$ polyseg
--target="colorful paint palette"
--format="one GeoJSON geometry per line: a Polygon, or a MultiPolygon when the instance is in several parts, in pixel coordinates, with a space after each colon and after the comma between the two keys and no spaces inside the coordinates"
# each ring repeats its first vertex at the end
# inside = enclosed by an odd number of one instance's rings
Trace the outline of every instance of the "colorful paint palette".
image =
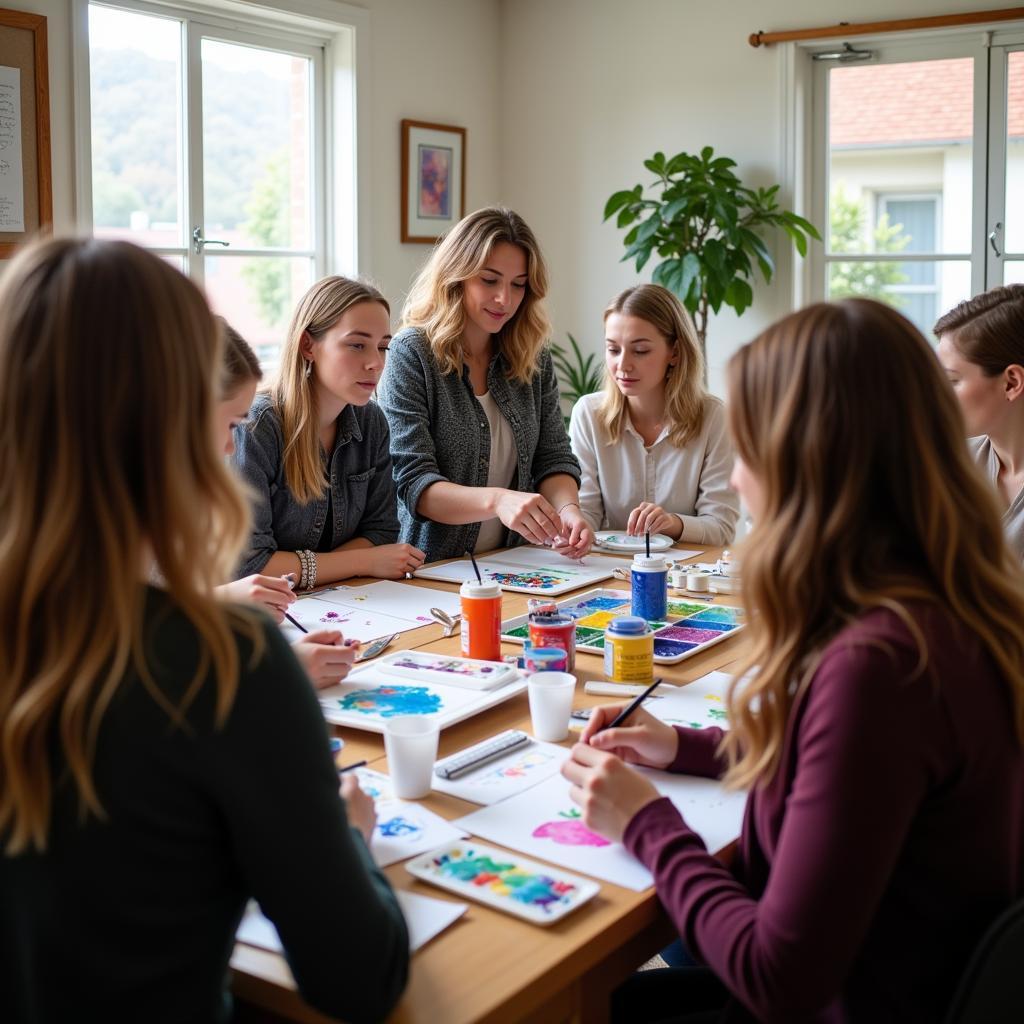
{"type": "MultiPolygon", "coordinates": [[[[724,639],[744,626],[743,610],[739,608],[680,600],[669,600],[666,621],[649,621],[655,631],[654,662],[665,664],[678,662],[724,639]]],[[[629,592],[602,588],[556,603],[559,611],[576,619],[576,643],[578,651],[601,654],[604,649],[604,630],[611,619],[631,614],[631,600],[629,592]]],[[[502,622],[502,640],[521,643],[529,639],[528,617],[524,615],[502,622]]]]}
{"type": "Polygon", "coordinates": [[[596,895],[601,887],[596,883],[512,853],[467,840],[448,845],[410,861],[406,866],[410,874],[424,881],[540,925],[551,924],[577,909],[596,895]]]}

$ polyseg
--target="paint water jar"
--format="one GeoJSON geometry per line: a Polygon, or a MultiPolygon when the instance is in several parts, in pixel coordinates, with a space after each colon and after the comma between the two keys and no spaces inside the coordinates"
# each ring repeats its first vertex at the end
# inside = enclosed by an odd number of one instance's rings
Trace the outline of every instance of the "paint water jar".
{"type": "Polygon", "coordinates": [[[566,668],[561,670],[572,672],[575,667],[576,643],[576,622],[572,616],[556,611],[543,611],[531,613],[528,618],[528,625],[530,644],[536,649],[558,648],[564,651],[566,656],[566,668]]]}
{"type": "Polygon", "coordinates": [[[611,620],[605,631],[604,658],[604,674],[610,681],[626,683],[649,683],[653,681],[654,632],[645,619],[635,616],[625,616],[611,620]]]}
{"type": "Polygon", "coordinates": [[[660,554],[645,555],[636,554],[631,567],[631,582],[632,614],[649,621],[665,619],[667,614],[668,564],[664,556],[660,554]]]}
{"type": "Polygon", "coordinates": [[[529,674],[540,672],[554,671],[565,672],[567,668],[567,652],[561,648],[536,648],[526,645],[523,658],[525,671],[529,674]]]}
{"type": "Polygon", "coordinates": [[[493,582],[465,581],[460,588],[461,620],[461,656],[480,660],[501,661],[500,639],[502,608],[502,595],[500,586],[493,582]]]}

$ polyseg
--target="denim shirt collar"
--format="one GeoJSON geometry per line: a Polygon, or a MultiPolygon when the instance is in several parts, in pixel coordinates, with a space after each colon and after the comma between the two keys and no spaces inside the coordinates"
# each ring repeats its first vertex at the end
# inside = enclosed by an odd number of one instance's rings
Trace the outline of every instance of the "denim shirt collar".
{"type": "Polygon", "coordinates": [[[360,442],[364,439],[354,410],[351,404],[347,404],[337,418],[337,430],[331,456],[342,446],[353,440],[360,442]]]}

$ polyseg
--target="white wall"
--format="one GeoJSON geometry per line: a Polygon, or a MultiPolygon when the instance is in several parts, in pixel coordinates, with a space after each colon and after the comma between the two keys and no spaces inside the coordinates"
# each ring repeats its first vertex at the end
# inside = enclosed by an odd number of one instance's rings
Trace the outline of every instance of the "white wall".
{"type": "MultiPolygon", "coordinates": [[[[371,149],[370,182],[372,215],[362,229],[370,235],[370,261],[359,269],[379,282],[395,309],[399,309],[410,279],[430,249],[427,245],[400,244],[400,120],[405,117],[467,127],[467,205],[471,210],[498,198],[499,69],[501,52],[499,0],[366,0],[352,5],[370,9],[371,66],[366,80],[370,91],[370,123],[363,126],[363,141],[371,149]]],[[[75,229],[73,90],[70,0],[20,0],[18,8],[47,16],[55,231],[66,232],[75,229]]],[[[274,0],[260,0],[267,6],[274,6],[274,0]]]]}
{"type": "MultiPolygon", "coordinates": [[[[780,182],[783,171],[780,138],[784,122],[779,48],[748,46],[749,33],[821,26],[848,20],[863,21],[991,9],[991,0],[901,0],[897,11],[888,0],[820,0],[813,4],[784,0],[732,0],[728,5],[689,0],[504,0],[502,7],[502,129],[500,147],[502,196],[534,226],[550,262],[553,282],[550,305],[557,338],[570,331],[584,344],[597,349],[601,339],[601,311],[614,292],[638,280],[632,265],[620,263],[622,231],[601,221],[604,203],[614,191],[650,180],[641,162],[659,148],[668,154],[710,146],[737,160],[739,177],[752,186],[780,182]]],[[[755,285],[755,304],[739,319],[728,309],[708,325],[711,388],[721,392],[723,366],[733,350],[790,308],[788,283],[767,285],[755,285]]],[[[642,275],[648,281],[653,264],[642,275]]]]}

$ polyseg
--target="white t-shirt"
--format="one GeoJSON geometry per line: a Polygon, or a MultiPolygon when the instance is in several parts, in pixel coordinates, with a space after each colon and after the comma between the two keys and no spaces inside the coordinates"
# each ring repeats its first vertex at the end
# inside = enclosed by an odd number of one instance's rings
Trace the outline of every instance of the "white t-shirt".
{"type": "MultiPolygon", "coordinates": [[[[1003,525],[1007,540],[1020,557],[1024,558],[1024,489],[1015,496],[1003,515],[1003,525]]],[[[1003,494],[998,491],[998,477],[1001,465],[988,437],[982,435],[968,440],[968,446],[975,461],[981,468],[996,489],[1001,503],[1003,494]]]]}
{"type": "MultiPolygon", "coordinates": [[[[489,392],[476,396],[487,418],[491,438],[487,487],[509,488],[517,472],[517,455],[514,437],[510,426],[489,392]]],[[[487,551],[504,546],[506,537],[506,527],[498,517],[482,522],[474,552],[487,551]]]]}
{"type": "Polygon", "coordinates": [[[727,432],[723,403],[710,395],[706,400],[701,433],[681,448],[670,442],[667,427],[648,448],[627,417],[621,437],[613,443],[598,414],[604,395],[596,393],[581,397],[572,410],[569,432],[573,450],[581,464],[582,480],[579,493],[580,511],[594,530],[626,528],[629,513],[642,502],[650,502],[679,517],[684,527],[679,540],[718,547],[732,542],[739,513],[739,497],[728,484],[734,456],[727,432]]]}

